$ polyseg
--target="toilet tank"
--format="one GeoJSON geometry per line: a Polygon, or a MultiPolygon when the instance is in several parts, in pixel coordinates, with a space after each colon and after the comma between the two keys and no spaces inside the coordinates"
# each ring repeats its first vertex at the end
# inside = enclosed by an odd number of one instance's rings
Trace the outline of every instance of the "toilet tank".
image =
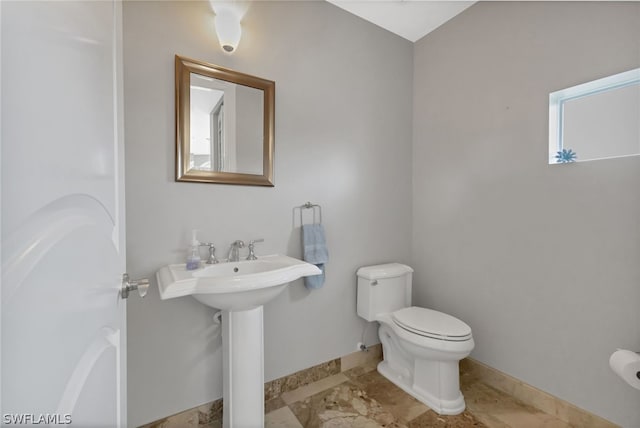
{"type": "Polygon", "coordinates": [[[397,310],[411,305],[412,279],[413,268],[397,263],[390,263],[378,265],[362,267],[357,271],[357,314],[368,321],[374,321],[377,314],[393,312],[397,310]]]}

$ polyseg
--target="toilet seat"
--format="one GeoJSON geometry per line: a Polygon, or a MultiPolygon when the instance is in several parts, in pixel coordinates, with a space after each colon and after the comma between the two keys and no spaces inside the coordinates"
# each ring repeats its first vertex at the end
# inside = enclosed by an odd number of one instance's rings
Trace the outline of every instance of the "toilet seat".
{"type": "Polygon", "coordinates": [[[429,309],[417,307],[407,307],[391,313],[391,317],[394,323],[401,328],[409,332],[422,336],[445,341],[464,341],[468,340],[472,337],[471,328],[464,322],[450,315],[444,313],[429,309]]]}

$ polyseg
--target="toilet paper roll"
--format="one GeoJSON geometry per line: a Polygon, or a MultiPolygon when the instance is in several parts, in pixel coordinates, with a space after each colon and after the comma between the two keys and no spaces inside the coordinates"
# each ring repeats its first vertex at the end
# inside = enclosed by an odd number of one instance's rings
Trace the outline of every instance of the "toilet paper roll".
{"type": "Polygon", "coordinates": [[[611,355],[609,362],[611,369],[626,382],[633,387],[640,390],[640,356],[637,352],[619,349],[611,355]]]}

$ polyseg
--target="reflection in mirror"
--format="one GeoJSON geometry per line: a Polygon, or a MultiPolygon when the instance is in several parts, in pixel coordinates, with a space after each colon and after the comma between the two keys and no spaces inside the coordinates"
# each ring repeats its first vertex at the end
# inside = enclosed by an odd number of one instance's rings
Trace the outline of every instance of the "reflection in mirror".
{"type": "Polygon", "coordinates": [[[176,56],[176,141],[177,147],[176,176],[178,181],[191,181],[272,186],[274,109],[274,82],[182,57],[176,56]]]}
{"type": "Polygon", "coordinates": [[[191,83],[190,88],[190,152],[189,169],[209,171],[222,171],[225,166],[222,161],[223,152],[219,151],[225,136],[224,128],[225,88],[218,88],[218,82],[213,79],[191,73],[190,79],[191,83]]]}
{"type": "Polygon", "coordinates": [[[636,155],[640,154],[640,68],[551,93],[549,113],[549,164],[602,159],[636,155]]]}

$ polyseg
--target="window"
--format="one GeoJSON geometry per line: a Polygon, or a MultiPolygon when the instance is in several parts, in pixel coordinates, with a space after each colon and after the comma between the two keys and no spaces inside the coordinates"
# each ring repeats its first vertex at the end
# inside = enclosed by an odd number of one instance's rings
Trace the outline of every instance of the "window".
{"type": "Polygon", "coordinates": [[[640,154],[640,68],[550,93],[549,101],[549,164],[601,159],[636,155],[640,154]]]}

